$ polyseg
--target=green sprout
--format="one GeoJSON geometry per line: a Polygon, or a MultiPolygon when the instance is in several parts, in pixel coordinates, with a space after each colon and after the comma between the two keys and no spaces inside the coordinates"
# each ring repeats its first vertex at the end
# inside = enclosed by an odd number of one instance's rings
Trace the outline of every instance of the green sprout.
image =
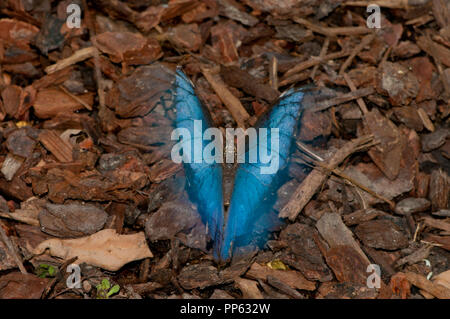
{"type": "Polygon", "coordinates": [[[56,271],[55,267],[52,266],[47,264],[39,264],[39,265],[35,270],[36,275],[41,278],[54,277],[55,277],[56,273],[56,271]]]}
{"type": "Polygon", "coordinates": [[[108,279],[103,279],[100,284],[99,283],[96,287],[97,291],[97,299],[109,299],[109,297],[119,292],[120,288],[120,286],[116,284],[112,288],[108,279]]]}

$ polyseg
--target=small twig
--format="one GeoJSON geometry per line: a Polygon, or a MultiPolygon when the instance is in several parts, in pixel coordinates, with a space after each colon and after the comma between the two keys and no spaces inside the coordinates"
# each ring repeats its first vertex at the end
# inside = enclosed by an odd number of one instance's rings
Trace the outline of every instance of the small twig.
{"type": "Polygon", "coordinates": [[[216,93],[228,109],[240,128],[244,129],[246,128],[245,121],[248,120],[250,116],[241,103],[238,98],[235,97],[222,82],[221,80],[217,80],[211,71],[205,68],[202,68],[202,72],[205,77],[216,93]]]}
{"type": "Polygon", "coordinates": [[[269,79],[271,87],[275,90],[278,90],[278,62],[276,57],[274,56],[272,56],[269,67],[269,79]]]}
{"type": "Polygon", "coordinates": [[[329,108],[329,107],[337,105],[344,103],[363,97],[374,93],[375,91],[376,90],[372,87],[368,87],[359,89],[356,90],[348,93],[342,94],[336,97],[329,100],[324,101],[317,104],[313,107],[309,109],[313,112],[315,112],[322,111],[329,108]]]}
{"type": "Polygon", "coordinates": [[[63,92],[74,100],[81,104],[87,109],[90,111],[92,111],[92,107],[87,103],[75,95],[70,92],[65,88],[61,85],[59,85],[59,87],[63,92]]]}
{"type": "Polygon", "coordinates": [[[98,53],[97,49],[94,47],[88,47],[79,50],[73,53],[70,57],[60,60],[56,63],[45,68],[45,72],[48,74],[51,74],[55,72],[63,69],[69,66],[88,59],[94,56],[96,52],[98,53]]]}
{"type": "Polygon", "coordinates": [[[344,35],[349,36],[369,33],[372,31],[365,26],[351,27],[324,27],[313,23],[305,19],[297,17],[292,18],[295,22],[303,25],[314,32],[322,34],[328,37],[335,37],[339,35],[344,35]]]}
{"type": "Polygon", "coordinates": [[[22,274],[26,274],[28,273],[25,268],[21,259],[14,244],[7,235],[2,226],[4,225],[2,221],[0,221],[0,237],[8,249],[8,250],[14,259],[19,269],[22,274]]]}
{"type": "Polygon", "coordinates": [[[309,77],[310,79],[310,75],[305,71],[305,72],[300,73],[292,75],[292,76],[284,78],[279,84],[279,87],[282,87],[291,84],[303,81],[308,79],[309,77]]]}
{"type": "MultiPolygon", "coordinates": [[[[326,54],[327,53],[330,41],[330,38],[326,37],[324,42],[323,47],[322,45],[321,51],[319,55],[319,58],[323,58],[326,54]]],[[[319,64],[318,64],[316,65],[315,65],[310,75],[310,78],[313,79],[314,79],[316,73],[319,67],[319,64]]]]}
{"type": "Polygon", "coordinates": [[[346,50],[342,50],[342,51],[330,53],[322,57],[312,57],[309,59],[299,64],[286,72],[284,76],[286,78],[292,75],[314,66],[321,63],[327,62],[327,61],[345,57],[352,53],[346,50]]]}
{"type": "MultiPolygon", "coordinates": [[[[343,76],[349,87],[352,92],[358,91],[356,87],[347,73],[346,72],[343,76]]],[[[363,99],[360,97],[361,98],[357,98],[357,102],[363,114],[367,114],[368,112],[367,106],[366,105],[363,99]]]]}
{"type": "Polygon", "coordinates": [[[363,50],[365,46],[369,45],[371,43],[375,36],[375,34],[369,34],[364,37],[358,45],[354,48],[349,56],[346,60],[342,65],[339,72],[339,75],[342,75],[345,71],[351,64],[356,55],[363,50]]]}
{"type": "MultiPolygon", "coordinates": [[[[319,156],[312,151],[305,145],[298,141],[296,143],[298,148],[314,159],[310,161],[314,164],[310,166],[315,167],[319,166],[330,172],[331,172],[347,181],[350,184],[355,187],[359,188],[375,197],[380,199],[386,202],[393,208],[395,207],[395,203],[384,197],[376,193],[370,189],[356,181],[352,178],[342,172],[339,168],[331,169],[327,167],[323,164],[324,160],[319,156]]],[[[355,152],[356,151],[376,145],[376,142],[370,142],[372,143],[365,144],[358,148],[355,148],[355,152]]],[[[365,206],[364,200],[358,191],[357,191],[363,202],[364,206],[365,206]]]]}
{"type": "Polygon", "coordinates": [[[305,153],[315,160],[323,162],[324,160],[324,159],[312,151],[308,146],[303,143],[299,141],[296,141],[296,144],[297,148],[305,153]]]}
{"type": "MultiPolygon", "coordinates": [[[[294,192],[288,202],[279,213],[279,218],[288,218],[293,221],[318,190],[326,179],[328,175],[323,169],[322,167],[316,167],[303,181],[294,192]]],[[[371,145],[373,141],[373,136],[369,135],[366,135],[347,142],[344,146],[339,149],[328,159],[323,164],[331,171],[337,168],[340,163],[353,153],[371,145]]]]}
{"type": "Polygon", "coordinates": [[[389,46],[385,53],[384,54],[380,62],[380,64],[382,64],[387,61],[392,50],[392,46],[389,46]]]}

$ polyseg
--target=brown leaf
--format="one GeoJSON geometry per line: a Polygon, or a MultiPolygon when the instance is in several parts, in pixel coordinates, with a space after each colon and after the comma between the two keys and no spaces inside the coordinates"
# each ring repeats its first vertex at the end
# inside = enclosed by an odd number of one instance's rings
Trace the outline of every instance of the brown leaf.
{"type": "Polygon", "coordinates": [[[111,229],[106,229],[89,236],[75,239],[59,240],[61,239],[49,239],[39,244],[34,250],[33,254],[41,254],[48,250],[50,255],[59,257],[63,259],[69,259],[78,256],[77,263],[85,263],[111,271],[116,271],[126,264],[132,261],[153,257],[153,255],[147,245],[144,232],[126,235],[117,234],[115,230],[111,229]]]}

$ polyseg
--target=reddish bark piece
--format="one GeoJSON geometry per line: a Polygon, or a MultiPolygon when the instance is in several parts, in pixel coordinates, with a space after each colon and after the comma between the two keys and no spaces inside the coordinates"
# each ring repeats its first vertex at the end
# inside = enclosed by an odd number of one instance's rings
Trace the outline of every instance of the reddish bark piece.
{"type": "Polygon", "coordinates": [[[335,213],[329,213],[323,215],[321,219],[316,223],[316,227],[321,235],[325,240],[328,244],[330,248],[345,246],[347,246],[354,250],[355,254],[359,255],[358,260],[365,263],[366,266],[370,264],[370,261],[362,250],[358,243],[354,238],[352,233],[342,221],[341,217],[335,213]]]}
{"type": "Polygon", "coordinates": [[[392,104],[396,106],[408,105],[412,99],[416,97],[419,91],[420,84],[414,74],[405,67],[404,67],[398,63],[384,62],[379,67],[377,89],[380,93],[387,95],[392,104]]]}
{"type": "Polygon", "coordinates": [[[187,12],[182,15],[182,19],[185,23],[200,22],[208,18],[215,17],[218,13],[218,5],[215,1],[207,0],[203,0],[198,6],[187,12]]]}
{"type": "Polygon", "coordinates": [[[426,100],[435,98],[435,93],[431,85],[434,70],[434,66],[430,61],[428,57],[419,57],[412,59],[408,62],[408,66],[412,68],[412,71],[416,77],[419,82],[420,86],[416,99],[417,103],[426,100]]]}
{"type": "Polygon", "coordinates": [[[258,19],[255,17],[247,13],[244,6],[238,2],[234,0],[219,0],[218,2],[220,6],[220,14],[248,26],[253,26],[258,23],[258,19]]]}
{"type": "Polygon", "coordinates": [[[264,84],[260,80],[255,78],[246,71],[234,66],[229,67],[222,67],[220,73],[223,80],[229,85],[241,89],[245,92],[257,98],[261,98],[271,103],[275,102],[279,96],[279,92],[268,85],[264,84]]]}
{"type": "Polygon", "coordinates": [[[427,36],[423,36],[418,38],[417,43],[420,48],[434,58],[441,62],[448,67],[450,67],[450,49],[447,48],[435,42],[428,37],[427,36]]]}
{"type": "Polygon", "coordinates": [[[149,38],[145,38],[140,34],[128,32],[106,32],[96,36],[93,40],[94,45],[100,50],[110,56],[112,61],[116,63],[121,62],[132,65],[147,64],[159,58],[161,54],[161,48],[159,44],[155,39],[149,38]]]}
{"type": "Polygon", "coordinates": [[[427,199],[423,198],[405,198],[396,204],[396,208],[395,209],[396,213],[403,215],[404,215],[421,212],[428,210],[431,206],[429,201],[427,199]]]}
{"type": "Polygon", "coordinates": [[[12,85],[8,86],[1,92],[2,98],[4,102],[3,106],[5,111],[9,116],[14,117],[18,114],[20,108],[20,104],[24,102],[22,100],[21,102],[22,88],[20,87],[15,85],[12,85]]]}
{"type": "Polygon", "coordinates": [[[45,130],[39,134],[39,138],[40,142],[61,162],[70,162],[73,160],[72,153],[72,145],[71,145],[60,138],[54,131],[49,130],[45,130]]]}
{"type": "Polygon", "coordinates": [[[15,272],[0,277],[0,299],[40,299],[42,294],[48,283],[49,279],[45,278],[39,278],[34,275],[30,274],[23,274],[15,272]]]}
{"type": "Polygon", "coordinates": [[[202,43],[200,31],[197,24],[187,24],[186,25],[182,24],[176,26],[170,29],[168,33],[169,38],[174,44],[174,45],[182,48],[187,49],[193,52],[198,51],[202,43]]]}
{"type": "Polygon", "coordinates": [[[449,178],[445,171],[440,169],[438,170],[433,170],[430,177],[429,198],[431,202],[432,208],[434,211],[440,209],[444,209],[448,208],[448,204],[450,199],[450,187],[449,178]]]}
{"type": "Polygon", "coordinates": [[[369,150],[369,154],[374,162],[390,180],[394,180],[399,175],[401,156],[405,142],[402,140],[400,131],[391,121],[385,118],[376,108],[365,115],[364,122],[365,126],[364,128],[365,134],[372,134],[377,138],[380,143],[369,150]]]}
{"type": "Polygon", "coordinates": [[[411,287],[409,282],[404,274],[400,272],[395,275],[391,277],[390,285],[394,294],[396,294],[400,295],[402,299],[406,299],[410,294],[411,293],[410,291],[411,287]]]}
{"type": "Polygon", "coordinates": [[[149,177],[150,181],[156,183],[158,183],[174,175],[182,169],[182,165],[178,163],[178,164],[169,159],[164,159],[156,163],[150,168],[149,177]]]}
{"type": "Polygon", "coordinates": [[[164,92],[171,88],[174,80],[174,73],[164,65],[157,63],[153,63],[152,65],[139,67],[129,76],[120,80],[108,93],[106,97],[106,105],[114,109],[118,116],[126,118],[138,116],[142,116],[150,112],[156,106],[164,92]]]}
{"type": "Polygon", "coordinates": [[[306,141],[312,141],[317,137],[322,136],[326,137],[331,133],[331,129],[332,125],[330,116],[324,112],[315,112],[306,110],[303,115],[301,120],[301,124],[300,139],[306,141]]]}
{"type": "Polygon", "coordinates": [[[336,277],[339,282],[347,282],[365,284],[367,283],[367,276],[368,278],[367,268],[368,264],[366,259],[359,253],[353,248],[349,246],[344,246],[338,245],[327,250],[325,256],[327,263],[332,270],[336,277]]]}
{"type": "Polygon", "coordinates": [[[0,19],[0,39],[4,40],[7,43],[12,43],[26,48],[34,39],[39,31],[37,27],[25,22],[13,19],[3,18],[5,19],[0,19]]]}
{"type": "Polygon", "coordinates": [[[325,262],[313,236],[317,236],[317,231],[307,225],[295,223],[296,224],[289,225],[281,232],[280,236],[288,245],[291,255],[286,255],[284,254],[280,256],[280,259],[289,265],[301,271],[302,274],[309,280],[327,281],[332,279],[331,273],[325,262]]]}
{"type": "MultiPolygon", "coordinates": [[[[33,105],[35,113],[39,118],[44,119],[50,118],[55,116],[60,113],[68,113],[76,111],[84,108],[84,106],[76,100],[69,96],[61,90],[48,88],[50,89],[43,89],[38,91],[33,105]]],[[[89,105],[93,104],[93,93],[86,93],[77,97],[79,98],[89,105]]]]}
{"type": "Polygon", "coordinates": [[[313,282],[309,281],[299,272],[292,270],[282,270],[272,269],[266,266],[263,266],[257,263],[253,263],[251,267],[246,274],[247,277],[253,279],[258,279],[266,281],[268,276],[276,278],[290,287],[294,289],[305,290],[310,290],[310,291],[315,289],[315,285],[313,282]]]}

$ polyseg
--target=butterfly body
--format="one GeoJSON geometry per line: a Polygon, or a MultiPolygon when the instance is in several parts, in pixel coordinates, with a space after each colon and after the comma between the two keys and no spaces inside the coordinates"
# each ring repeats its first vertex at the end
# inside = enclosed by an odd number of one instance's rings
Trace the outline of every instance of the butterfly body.
{"type": "MultiPolygon", "coordinates": [[[[213,250],[215,258],[221,260],[228,260],[239,247],[243,247],[250,244],[257,234],[264,235],[273,225],[273,220],[268,217],[276,200],[275,192],[285,180],[284,174],[291,152],[292,138],[296,130],[301,110],[302,92],[296,89],[286,92],[257,125],[259,131],[257,137],[252,139],[252,135],[248,133],[248,143],[241,155],[239,164],[217,163],[217,151],[210,154],[204,151],[202,161],[193,161],[196,152],[206,147],[209,142],[202,137],[212,125],[211,118],[198,99],[191,83],[181,70],[176,71],[176,94],[175,105],[177,113],[175,125],[177,129],[184,129],[192,134],[181,141],[182,145],[187,146],[189,160],[184,162],[189,198],[195,203],[213,241],[213,250]],[[193,124],[201,124],[201,130],[197,127],[193,124]]],[[[227,154],[221,154],[225,159],[227,154]]]]}

